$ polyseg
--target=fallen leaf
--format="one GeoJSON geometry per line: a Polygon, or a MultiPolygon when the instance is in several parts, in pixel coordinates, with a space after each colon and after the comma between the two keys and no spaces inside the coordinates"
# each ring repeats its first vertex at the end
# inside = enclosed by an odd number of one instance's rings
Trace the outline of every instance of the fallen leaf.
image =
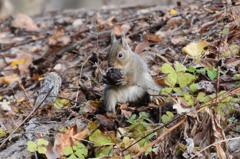
{"type": "Polygon", "coordinates": [[[200,59],[202,55],[207,51],[203,49],[207,46],[208,46],[208,42],[206,41],[202,41],[200,42],[192,42],[186,46],[182,49],[182,53],[186,55],[190,55],[192,57],[196,59],[200,59]]]}
{"type": "Polygon", "coordinates": [[[28,31],[38,31],[40,30],[32,19],[28,16],[21,13],[18,13],[16,17],[12,22],[11,25],[12,27],[24,29],[28,31]]]}
{"type": "Polygon", "coordinates": [[[174,15],[178,14],[178,11],[175,9],[170,9],[169,13],[171,14],[169,15],[174,15]]]}
{"type": "Polygon", "coordinates": [[[17,74],[11,74],[13,75],[3,76],[5,77],[0,77],[0,84],[8,84],[6,85],[12,84],[12,83],[17,81],[21,79],[20,78],[17,74]]]}

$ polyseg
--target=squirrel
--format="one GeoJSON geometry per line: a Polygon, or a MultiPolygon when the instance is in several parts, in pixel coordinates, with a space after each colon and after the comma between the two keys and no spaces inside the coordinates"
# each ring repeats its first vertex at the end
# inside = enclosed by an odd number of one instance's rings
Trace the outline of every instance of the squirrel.
{"type": "Polygon", "coordinates": [[[104,104],[108,112],[112,112],[112,113],[116,114],[116,107],[115,109],[117,103],[137,102],[151,95],[158,95],[160,91],[161,87],[155,83],[149,72],[147,64],[143,59],[143,58],[136,53],[132,51],[123,35],[120,43],[116,38],[113,32],[111,35],[111,40],[112,44],[107,55],[107,60],[109,68],[103,80],[107,84],[104,89],[104,104]],[[115,73],[115,75],[113,76],[110,75],[115,73]]]}

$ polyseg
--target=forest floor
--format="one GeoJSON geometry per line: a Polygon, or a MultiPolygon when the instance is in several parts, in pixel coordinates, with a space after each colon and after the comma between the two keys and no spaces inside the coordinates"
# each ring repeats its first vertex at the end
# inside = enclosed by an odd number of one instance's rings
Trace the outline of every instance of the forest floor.
{"type": "Polygon", "coordinates": [[[234,2],[228,3],[213,0],[204,2],[197,2],[186,4],[180,2],[170,7],[157,5],[151,6],[107,7],[97,10],[68,10],[51,12],[44,15],[31,17],[19,14],[0,23],[0,154],[0,158],[47,158],[51,159],[58,158],[159,158],[239,158],[240,154],[240,30],[240,4],[234,2]],[[117,115],[106,113],[103,103],[103,94],[104,84],[101,80],[107,69],[106,57],[110,44],[110,35],[112,31],[119,40],[122,34],[126,34],[128,42],[133,51],[140,55],[147,61],[151,74],[156,82],[163,87],[157,100],[150,103],[143,103],[137,106],[125,103],[119,103],[117,115]],[[48,96],[52,90],[49,85],[53,85],[57,98],[54,103],[45,101],[55,99],[48,96]],[[49,83],[45,82],[51,72],[56,72],[53,77],[60,76],[49,83]],[[165,101],[172,101],[175,105],[167,105],[165,101]],[[58,95],[56,86],[61,86],[58,95]],[[24,119],[31,113],[27,120],[24,119]]]}

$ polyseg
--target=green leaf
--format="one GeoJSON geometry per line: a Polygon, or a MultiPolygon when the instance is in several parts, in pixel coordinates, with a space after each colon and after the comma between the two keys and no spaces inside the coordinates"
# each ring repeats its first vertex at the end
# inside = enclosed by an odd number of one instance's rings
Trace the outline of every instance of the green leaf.
{"type": "Polygon", "coordinates": [[[164,114],[161,118],[163,123],[165,124],[173,118],[174,116],[172,112],[167,111],[166,114],[164,114]]]}
{"type": "Polygon", "coordinates": [[[96,157],[108,156],[110,152],[113,148],[113,146],[106,146],[102,147],[97,150],[96,151],[95,153],[96,157]]]}
{"type": "Polygon", "coordinates": [[[189,95],[191,94],[184,93],[184,98],[189,105],[193,105],[194,101],[193,100],[193,96],[189,95]]]}
{"type": "Polygon", "coordinates": [[[144,112],[140,112],[139,114],[139,118],[147,119],[148,120],[150,116],[149,113],[144,112]]]}
{"type": "Polygon", "coordinates": [[[223,37],[224,36],[229,34],[229,27],[225,27],[222,32],[223,37]]]}
{"type": "Polygon", "coordinates": [[[207,69],[207,74],[210,79],[213,80],[216,78],[217,74],[217,69],[213,68],[215,69],[211,70],[207,69]]]}
{"type": "Polygon", "coordinates": [[[198,89],[198,85],[194,83],[192,84],[191,84],[189,88],[191,93],[193,93],[197,91],[198,89]]]}
{"type": "Polygon", "coordinates": [[[236,127],[236,131],[238,131],[239,133],[240,129],[240,125],[237,125],[236,127]]]}
{"type": "Polygon", "coordinates": [[[47,151],[46,147],[40,146],[38,146],[37,151],[41,154],[45,154],[47,151]]]}
{"type": "Polygon", "coordinates": [[[173,67],[172,68],[171,64],[167,63],[164,63],[160,69],[162,73],[166,74],[175,73],[175,71],[173,67]]]}
{"type": "Polygon", "coordinates": [[[43,139],[37,139],[37,145],[39,146],[43,145],[47,146],[49,143],[47,140],[43,139]]]}
{"type": "Polygon", "coordinates": [[[163,95],[166,95],[172,92],[173,88],[171,88],[165,87],[167,88],[162,88],[160,93],[163,95]]]}
{"type": "Polygon", "coordinates": [[[174,73],[172,73],[168,74],[166,79],[165,82],[167,84],[172,87],[174,87],[177,82],[177,75],[175,71],[174,73]]]}
{"type": "Polygon", "coordinates": [[[65,156],[69,156],[69,155],[73,154],[73,148],[72,147],[68,145],[69,146],[67,146],[63,148],[63,152],[65,156]]]}
{"type": "Polygon", "coordinates": [[[196,72],[197,73],[205,73],[206,69],[204,68],[199,68],[201,69],[197,69],[196,72]]]}
{"type": "Polygon", "coordinates": [[[71,155],[66,159],[79,159],[73,154],[71,155]]]}
{"type": "Polygon", "coordinates": [[[192,74],[179,72],[178,75],[178,82],[181,88],[183,88],[187,86],[189,84],[191,84],[195,79],[196,81],[196,77],[193,75],[192,74]]]}
{"type": "Polygon", "coordinates": [[[134,114],[126,121],[130,123],[130,124],[134,124],[136,120],[137,117],[136,114],[134,114]]]}
{"type": "Polygon", "coordinates": [[[84,159],[86,155],[83,155],[83,153],[82,149],[79,149],[75,151],[77,152],[73,153],[78,157],[84,159]]]}
{"type": "Polygon", "coordinates": [[[187,70],[189,72],[194,73],[196,70],[197,69],[192,66],[189,66],[187,70]]]}
{"type": "Polygon", "coordinates": [[[174,116],[174,114],[172,112],[168,111],[165,113],[171,118],[175,117],[174,116]]]}
{"type": "Polygon", "coordinates": [[[131,159],[131,157],[129,153],[128,155],[124,156],[124,159],[131,159]]]}
{"type": "Polygon", "coordinates": [[[4,131],[1,127],[0,129],[0,138],[2,138],[6,136],[6,132],[4,132],[4,131]]]}
{"type": "Polygon", "coordinates": [[[102,146],[109,145],[113,145],[115,144],[111,139],[109,136],[105,136],[99,129],[95,131],[89,136],[89,140],[93,142],[94,142],[95,146],[102,146]]]}
{"type": "Polygon", "coordinates": [[[229,50],[231,54],[237,54],[238,53],[240,49],[238,45],[234,44],[232,44],[231,46],[230,44],[229,50]]]}
{"type": "Polygon", "coordinates": [[[56,98],[56,100],[54,102],[54,107],[58,108],[59,109],[63,108],[65,106],[70,103],[68,99],[60,98],[56,98]]]}
{"type": "Polygon", "coordinates": [[[204,101],[204,97],[207,95],[203,92],[199,92],[196,99],[201,102],[202,102],[204,101]]]}
{"type": "Polygon", "coordinates": [[[37,144],[36,143],[32,141],[28,141],[27,144],[27,150],[30,152],[35,152],[37,149],[37,144]]]}
{"type": "Polygon", "coordinates": [[[185,66],[177,61],[175,63],[175,68],[176,72],[185,72],[187,70],[185,66]]]}

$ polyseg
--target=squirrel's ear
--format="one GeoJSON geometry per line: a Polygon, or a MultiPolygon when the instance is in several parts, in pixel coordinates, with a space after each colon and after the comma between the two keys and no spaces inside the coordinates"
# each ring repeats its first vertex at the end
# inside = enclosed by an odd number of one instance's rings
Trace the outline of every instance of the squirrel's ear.
{"type": "Polygon", "coordinates": [[[123,48],[127,50],[131,50],[127,42],[127,40],[125,36],[125,35],[120,36],[122,37],[121,40],[123,48]]]}
{"type": "Polygon", "coordinates": [[[113,43],[117,41],[116,37],[114,33],[115,32],[111,32],[111,42],[113,43]]]}

